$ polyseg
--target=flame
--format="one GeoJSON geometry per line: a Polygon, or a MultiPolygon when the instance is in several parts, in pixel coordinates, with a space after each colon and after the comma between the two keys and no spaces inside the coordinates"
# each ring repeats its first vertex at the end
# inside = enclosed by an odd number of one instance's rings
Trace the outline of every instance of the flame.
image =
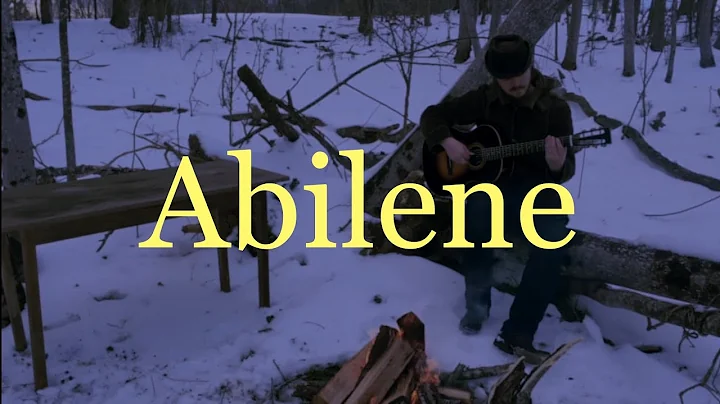
{"type": "Polygon", "coordinates": [[[439,366],[437,362],[429,358],[425,358],[421,363],[419,369],[419,375],[418,380],[419,384],[428,384],[436,386],[440,385],[440,375],[439,366]]]}

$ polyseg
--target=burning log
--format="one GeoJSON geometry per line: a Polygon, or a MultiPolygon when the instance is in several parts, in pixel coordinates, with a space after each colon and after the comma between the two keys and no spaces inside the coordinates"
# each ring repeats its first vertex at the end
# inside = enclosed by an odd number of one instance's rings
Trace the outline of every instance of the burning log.
{"type": "Polygon", "coordinates": [[[439,386],[440,380],[439,373],[430,368],[425,351],[425,327],[421,320],[411,311],[397,319],[398,329],[387,326],[381,326],[377,336],[343,366],[340,370],[322,389],[313,399],[312,404],[398,404],[402,403],[413,404],[470,403],[472,399],[471,393],[460,389],[439,386]]]}
{"type": "Polygon", "coordinates": [[[441,374],[430,366],[425,350],[425,326],[414,313],[408,312],[397,320],[398,329],[385,325],[381,326],[377,335],[347,362],[339,370],[312,399],[313,404],[472,404],[474,399],[472,392],[459,387],[468,387],[461,381],[500,376],[488,395],[487,404],[530,404],[531,391],[547,371],[580,340],[565,343],[529,374],[525,374],[525,361],[523,357],[510,364],[476,368],[469,368],[461,364],[452,372],[441,374]]]}

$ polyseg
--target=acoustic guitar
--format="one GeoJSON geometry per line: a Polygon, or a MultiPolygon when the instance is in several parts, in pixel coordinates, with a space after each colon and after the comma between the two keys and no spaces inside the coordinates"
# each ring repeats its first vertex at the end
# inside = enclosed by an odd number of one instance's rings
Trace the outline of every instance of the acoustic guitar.
{"type": "MultiPolygon", "coordinates": [[[[443,185],[461,184],[494,183],[504,175],[511,175],[514,167],[514,157],[544,152],[545,146],[544,139],[519,143],[503,144],[499,133],[496,128],[490,125],[484,124],[476,126],[472,131],[463,132],[456,128],[451,128],[452,136],[467,146],[471,154],[467,164],[457,164],[452,161],[444,150],[431,150],[427,143],[423,144],[422,160],[424,176],[429,189],[438,195],[449,196],[448,192],[442,189],[443,185]]],[[[570,136],[558,137],[562,144],[566,147],[572,147],[577,151],[585,148],[605,146],[611,144],[612,140],[610,130],[605,128],[596,128],[579,132],[570,136]]]]}

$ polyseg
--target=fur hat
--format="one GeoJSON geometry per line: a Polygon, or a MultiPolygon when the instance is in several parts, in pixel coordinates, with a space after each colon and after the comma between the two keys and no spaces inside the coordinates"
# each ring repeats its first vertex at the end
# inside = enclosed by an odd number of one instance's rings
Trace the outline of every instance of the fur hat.
{"type": "Polygon", "coordinates": [[[533,62],[533,49],[529,42],[518,35],[512,34],[510,35],[498,35],[492,38],[489,44],[488,49],[485,55],[485,61],[486,67],[491,76],[497,79],[505,79],[519,76],[531,67],[533,62]]]}

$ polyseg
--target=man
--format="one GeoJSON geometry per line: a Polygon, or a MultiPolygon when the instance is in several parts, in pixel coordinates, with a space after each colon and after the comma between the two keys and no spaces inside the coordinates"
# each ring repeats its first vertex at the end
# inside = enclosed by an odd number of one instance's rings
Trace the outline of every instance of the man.
{"type": "MultiPolygon", "coordinates": [[[[497,128],[506,143],[522,142],[545,139],[545,152],[515,159],[515,167],[511,176],[503,176],[496,184],[502,191],[505,203],[506,229],[520,231],[519,210],[525,195],[537,185],[548,182],[562,183],[574,176],[575,160],[572,148],[565,148],[557,138],[573,134],[570,108],[566,102],[550,93],[556,82],[533,68],[533,47],[518,35],[503,35],[492,38],[485,56],[486,67],[493,79],[490,83],[455,99],[428,107],[422,114],[420,122],[422,130],[430,147],[444,149],[452,161],[465,164],[471,155],[465,145],[451,137],[449,128],[454,125],[490,124],[497,128]]],[[[533,339],[547,307],[558,291],[562,264],[565,258],[563,249],[545,250],[533,247],[509,315],[493,345],[510,354],[525,356],[528,362],[539,362],[549,354],[533,348],[533,339]]],[[[492,250],[482,248],[480,244],[490,239],[490,199],[484,192],[477,192],[467,197],[466,218],[467,239],[475,244],[474,248],[462,250],[462,266],[465,276],[466,313],[459,324],[465,334],[477,334],[488,317],[491,305],[492,267],[495,261],[492,250]]],[[[568,233],[566,215],[538,215],[533,219],[539,235],[547,241],[561,241],[568,233]]],[[[560,198],[554,190],[542,190],[535,201],[535,208],[560,208],[560,198]]]]}

